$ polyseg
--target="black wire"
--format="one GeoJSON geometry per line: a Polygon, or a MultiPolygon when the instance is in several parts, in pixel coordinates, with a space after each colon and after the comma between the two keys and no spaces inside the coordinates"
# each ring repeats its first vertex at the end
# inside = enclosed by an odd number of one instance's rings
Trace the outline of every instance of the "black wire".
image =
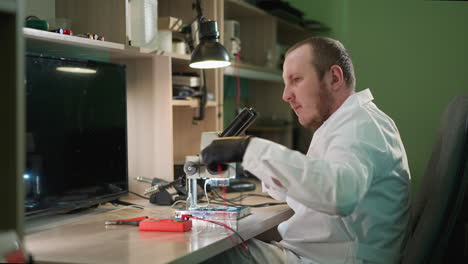
{"type": "Polygon", "coordinates": [[[133,194],[141,198],[143,198],[149,200],[149,198],[134,192],[129,191],[129,193],[133,194]]]}
{"type": "MultiPolygon", "coordinates": [[[[251,205],[247,204],[241,204],[233,203],[229,202],[228,205],[239,206],[245,206],[255,208],[267,207],[271,206],[280,205],[287,204],[283,202],[279,203],[281,202],[264,203],[251,205]]],[[[220,202],[216,202],[210,201],[210,204],[222,205],[226,205],[226,203],[220,202]]],[[[205,203],[208,201],[201,200],[200,203],[205,203]]]]}
{"type": "Polygon", "coordinates": [[[241,194],[237,197],[236,197],[229,199],[228,200],[232,202],[239,201],[240,201],[246,198],[246,197],[250,197],[252,196],[259,197],[270,198],[272,197],[268,195],[254,194],[246,193],[248,194],[241,194]]]}
{"type": "MultiPolygon", "coordinates": [[[[285,202],[278,202],[264,203],[251,205],[245,204],[240,204],[232,202],[228,199],[225,199],[214,189],[211,190],[215,193],[216,197],[217,196],[223,201],[225,201],[231,205],[240,206],[247,206],[255,208],[272,206],[286,204],[285,202]]],[[[209,203],[218,204],[223,204],[221,203],[211,202],[209,203]]]]}
{"type": "Polygon", "coordinates": [[[204,18],[202,11],[201,2],[201,0],[196,0],[192,7],[194,8],[192,9],[196,9],[197,14],[197,18],[200,23],[204,18]]]}
{"type": "Polygon", "coordinates": [[[123,201],[119,200],[116,200],[108,202],[115,206],[121,205],[126,206],[131,206],[136,208],[143,209],[144,207],[144,206],[136,204],[123,201]]]}
{"type": "Polygon", "coordinates": [[[201,70],[203,77],[203,86],[201,86],[201,92],[199,100],[199,115],[195,117],[193,117],[193,122],[196,121],[200,121],[204,120],[205,114],[205,110],[207,102],[207,95],[206,78],[205,71],[203,70],[201,70]]]}
{"type": "MultiPolygon", "coordinates": [[[[212,189],[212,190],[217,197],[222,201],[231,202],[229,203],[234,203],[234,199],[236,202],[239,198],[241,200],[244,198],[241,198],[243,194],[242,194],[235,198],[230,199],[226,199],[219,194],[215,189],[212,189]]],[[[214,199],[216,199],[215,197],[214,199]]]]}

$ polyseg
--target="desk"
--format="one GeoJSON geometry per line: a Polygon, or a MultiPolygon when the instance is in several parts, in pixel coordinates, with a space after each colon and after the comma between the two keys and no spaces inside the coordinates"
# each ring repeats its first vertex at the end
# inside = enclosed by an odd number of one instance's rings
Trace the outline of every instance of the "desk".
{"type": "MultiPolygon", "coordinates": [[[[165,206],[152,205],[147,201],[132,195],[122,200],[134,203],[144,205],[145,209],[126,207],[116,210],[111,209],[115,207],[107,203],[108,211],[84,217],[76,221],[27,235],[25,239],[26,247],[32,253],[36,263],[109,263],[116,264],[123,263],[195,263],[200,262],[218,254],[234,246],[228,236],[232,232],[198,232],[194,230],[186,232],[163,232],[139,231],[138,227],[119,225],[105,226],[104,221],[147,215],[151,217],[168,218],[173,217],[175,209],[165,206]]],[[[238,231],[241,236],[247,240],[269,230],[290,217],[293,213],[286,204],[268,207],[251,209],[252,214],[239,220],[238,231]]],[[[243,204],[254,204],[275,201],[269,198],[251,197],[244,200],[243,204]]]]}

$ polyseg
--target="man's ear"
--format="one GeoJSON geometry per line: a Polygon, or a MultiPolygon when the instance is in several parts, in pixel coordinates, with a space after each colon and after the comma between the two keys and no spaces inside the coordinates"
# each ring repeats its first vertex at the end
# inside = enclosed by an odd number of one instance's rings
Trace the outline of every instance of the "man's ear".
{"type": "Polygon", "coordinates": [[[343,72],[340,66],[336,65],[332,65],[330,68],[329,72],[330,76],[330,82],[332,90],[337,90],[343,86],[345,84],[343,72]]]}

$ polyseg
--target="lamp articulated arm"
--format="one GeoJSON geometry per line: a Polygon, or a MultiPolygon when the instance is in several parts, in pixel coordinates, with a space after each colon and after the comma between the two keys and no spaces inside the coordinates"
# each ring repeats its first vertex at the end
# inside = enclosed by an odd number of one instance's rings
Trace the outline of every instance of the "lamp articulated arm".
{"type": "Polygon", "coordinates": [[[197,15],[197,19],[199,23],[200,23],[205,20],[205,19],[202,13],[201,2],[201,0],[195,0],[195,2],[193,4],[192,8],[195,9],[196,9],[197,15]]]}
{"type": "MultiPolygon", "coordinates": [[[[230,57],[227,51],[219,42],[219,33],[216,21],[205,19],[202,12],[201,0],[195,0],[192,5],[192,8],[196,10],[197,16],[190,26],[185,29],[186,38],[189,37],[189,46],[192,52],[191,57],[190,67],[200,69],[210,69],[230,66],[230,57]],[[195,47],[194,42],[198,41],[200,43],[195,47]],[[199,37],[195,37],[199,32],[199,37]],[[192,26],[196,24],[195,28],[192,26]]],[[[200,109],[199,116],[192,119],[195,121],[204,120],[205,108],[207,100],[207,90],[206,85],[205,74],[203,71],[203,85],[200,92],[201,92],[198,96],[200,99],[200,109]]]]}

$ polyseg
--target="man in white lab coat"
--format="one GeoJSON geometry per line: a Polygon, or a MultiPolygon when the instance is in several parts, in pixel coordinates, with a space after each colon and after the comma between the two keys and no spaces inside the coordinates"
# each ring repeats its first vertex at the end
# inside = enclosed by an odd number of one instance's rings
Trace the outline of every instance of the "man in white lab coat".
{"type": "Polygon", "coordinates": [[[242,137],[224,138],[213,141],[202,153],[203,162],[211,165],[229,162],[242,162],[242,167],[261,180],[265,190],[274,198],[286,201],[295,213],[291,218],[277,226],[282,242],[266,243],[255,239],[249,240],[250,255],[236,248],[219,255],[224,262],[297,263],[399,263],[407,233],[410,204],[410,174],[405,150],[395,123],[372,102],[373,97],[369,89],[355,93],[355,79],[352,61],[341,43],[330,38],[312,37],[293,46],[287,52],[283,68],[284,89],[283,100],[287,101],[298,117],[300,124],[315,131],[307,155],[286,148],[278,144],[257,137],[242,137]]]}

